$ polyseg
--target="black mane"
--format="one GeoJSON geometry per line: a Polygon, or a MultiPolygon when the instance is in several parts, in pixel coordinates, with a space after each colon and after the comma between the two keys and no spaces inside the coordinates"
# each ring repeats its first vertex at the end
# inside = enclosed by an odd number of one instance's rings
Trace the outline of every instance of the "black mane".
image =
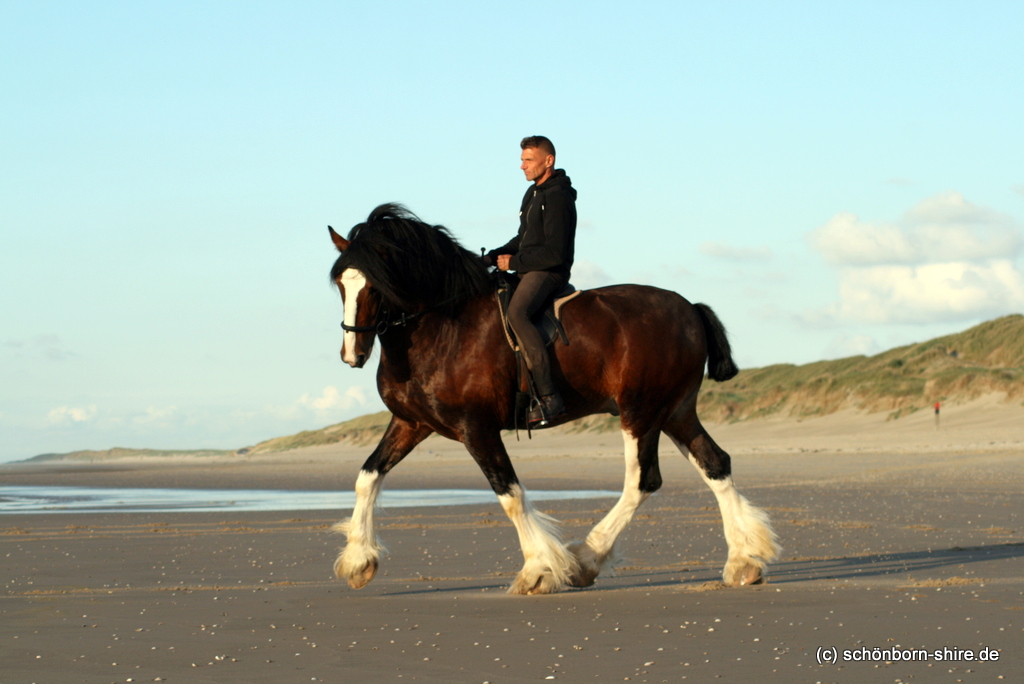
{"type": "Polygon", "coordinates": [[[434,306],[449,314],[453,313],[468,299],[487,291],[491,281],[480,258],[467,250],[442,226],[430,226],[400,204],[382,204],[373,210],[366,221],[353,227],[349,233],[350,245],[337,260],[331,270],[331,280],[336,280],[347,267],[360,270],[392,310],[410,312],[434,306]]]}

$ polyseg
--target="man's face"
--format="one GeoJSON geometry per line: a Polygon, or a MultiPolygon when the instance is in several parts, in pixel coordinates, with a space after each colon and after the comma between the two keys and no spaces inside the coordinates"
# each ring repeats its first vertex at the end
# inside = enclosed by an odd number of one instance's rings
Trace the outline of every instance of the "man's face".
{"type": "Polygon", "coordinates": [[[553,170],[554,158],[552,155],[546,154],[538,148],[528,147],[522,150],[520,167],[524,172],[526,180],[541,184],[550,176],[553,170]]]}

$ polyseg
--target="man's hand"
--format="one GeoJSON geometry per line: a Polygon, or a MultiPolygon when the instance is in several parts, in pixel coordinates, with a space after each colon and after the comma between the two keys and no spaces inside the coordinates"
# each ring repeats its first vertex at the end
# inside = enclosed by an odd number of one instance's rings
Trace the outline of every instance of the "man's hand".
{"type": "Polygon", "coordinates": [[[508,271],[510,265],[511,255],[497,255],[497,268],[502,271],[508,271]]]}

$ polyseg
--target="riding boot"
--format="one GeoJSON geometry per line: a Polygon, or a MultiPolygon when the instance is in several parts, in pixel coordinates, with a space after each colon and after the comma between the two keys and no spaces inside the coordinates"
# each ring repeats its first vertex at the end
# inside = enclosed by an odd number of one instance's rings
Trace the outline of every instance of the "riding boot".
{"type": "Polygon", "coordinates": [[[566,415],[566,411],[564,403],[559,393],[556,392],[552,394],[539,396],[536,406],[530,412],[528,418],[528,423],[531,428],[541,428],[550,426],[566,415]]]}
{"type": "Polygon", "coordinates": [[[540,312],[549,295],[564,284],[564,277],[548,272],[531,272],[524,274],[509,306],[508,317],[520,346],[534,382],[535,391],[539,398],[537,404],[528,416],[529,427],[547,427],[556,418],[565,413],[564,403],[558,393],[552,377],[551,360],[540,333],[534,324],[533,317],[540,312]]]}

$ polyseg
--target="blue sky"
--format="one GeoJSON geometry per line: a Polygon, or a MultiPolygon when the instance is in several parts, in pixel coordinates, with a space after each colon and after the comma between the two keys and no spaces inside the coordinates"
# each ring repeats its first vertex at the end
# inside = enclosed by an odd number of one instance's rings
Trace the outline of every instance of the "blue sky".
{"type": "Polygon", "coordinates": [[[426,220],[448,226],[471,249],[499,246],[514,234],[525,181],[518,169],[519,139],[532,133],[550,136],[579,193],[576,281],[581,287],[632,281],[658,285],[712,305],[727,325],[739,364],[749,367],[875,352],[966,328],[978,322],[1024,309],[1021,245],[1024,220],[1024,92],[1020,77],[1024,5],[1015,2],[693,3],[519,3],[502,7],[470,2],[0,3],[0,461],[71,449],[119,446],[233,448],[381,409],[372,369],[353,370],[339,362],[341,305],[326,276],[335,256],[324,226],[348,229],[382,201],[402,201],[426,220]]]}

